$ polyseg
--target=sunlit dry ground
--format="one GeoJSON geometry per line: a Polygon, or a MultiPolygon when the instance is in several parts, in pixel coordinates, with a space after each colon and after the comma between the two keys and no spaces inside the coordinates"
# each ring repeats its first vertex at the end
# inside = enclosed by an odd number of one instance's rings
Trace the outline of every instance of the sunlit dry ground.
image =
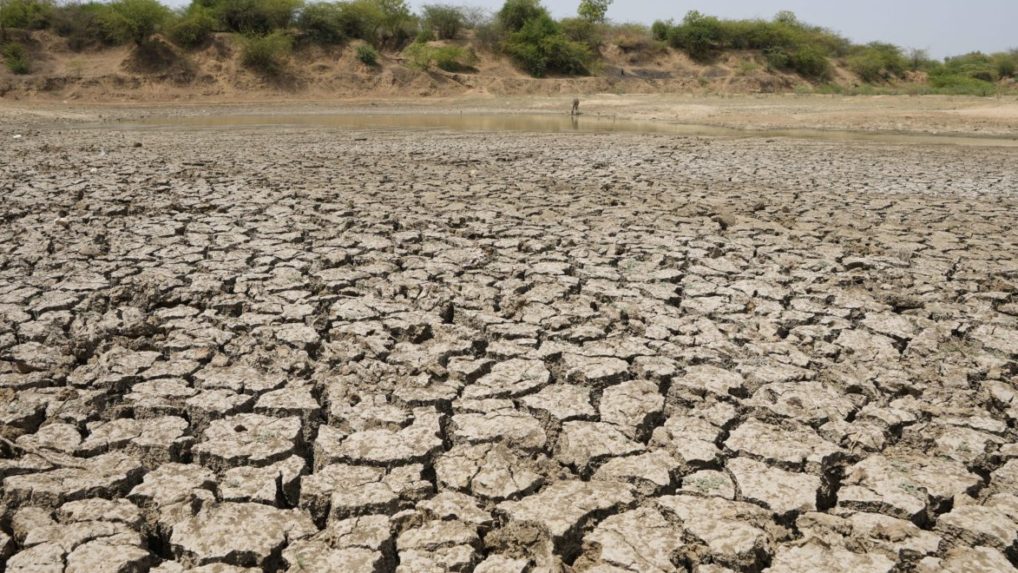
{"type": "MultiPolygon", "coordinates": [[[[738,139],[626,134],[578,135],[329,130],[314,128],[141,128],[93,119],[166,113],[157,109],[69,110],[6,112],[0,131],[0,479],[0,551],[8,573],[38,571],[597,571],[790,572],[1009,571],[1018,557],[1018,397],[1018,250],[1015,149],[998,147],[910,146],[765,137],[738,139]]],[[[608,113],[607,97],[589,104],[588,114],[608,113]]]]}

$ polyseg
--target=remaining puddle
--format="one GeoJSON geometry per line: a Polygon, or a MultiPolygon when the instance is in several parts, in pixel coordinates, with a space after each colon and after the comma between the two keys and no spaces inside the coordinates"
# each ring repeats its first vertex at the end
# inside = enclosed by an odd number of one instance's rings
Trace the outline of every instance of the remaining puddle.
{"type": "Polygon", "coordinates": [[[307,127],[348,130],[431,130],[473,132],[582,133],[624,133],[747,138],[776,137],[851,142],[867,142],[893,144],[938,144],[997,147],[1018,147],[1018,138],[1011,136],[970,136],[861,131],[801,129],[758,130],[653,121],[622,120],[600,115],[584,115],[576,117],[560,114],[462,113],[347,113],[335,114],[310,113],[304,114],[195,115],[154,118],[126,122],[121,126],[131,128],[194,128],[203,129],[290,127],[307,127]]]}

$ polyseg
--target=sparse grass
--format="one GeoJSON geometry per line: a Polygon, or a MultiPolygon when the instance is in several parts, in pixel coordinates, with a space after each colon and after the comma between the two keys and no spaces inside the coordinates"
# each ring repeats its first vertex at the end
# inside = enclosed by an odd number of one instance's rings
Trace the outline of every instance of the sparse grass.
{"type": "Polygon", "coordinates": [[[760,69],[760,65],[752,60],[744,60],[739,63],[737,70],[737,74],[741,76],[745,76],[754,73],[760,69]]]}

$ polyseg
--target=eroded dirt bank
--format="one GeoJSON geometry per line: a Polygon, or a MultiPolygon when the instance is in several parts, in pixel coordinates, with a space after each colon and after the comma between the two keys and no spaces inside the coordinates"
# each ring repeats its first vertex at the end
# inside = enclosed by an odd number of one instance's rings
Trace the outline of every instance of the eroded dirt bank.
{"type": "Polygon", "coordinates": [[[1018,420],[1017,177],[1014,150],[866,145],[764,138],[737,140],[631,135],[502,135],[301,129],[139,130],[59,124],[22,115],[0,127],[0,423],[2,428],[0,554],[8,573],[34,571],[406,571],[830,571],[1009,571],[1018,541],[1018,420]]]}

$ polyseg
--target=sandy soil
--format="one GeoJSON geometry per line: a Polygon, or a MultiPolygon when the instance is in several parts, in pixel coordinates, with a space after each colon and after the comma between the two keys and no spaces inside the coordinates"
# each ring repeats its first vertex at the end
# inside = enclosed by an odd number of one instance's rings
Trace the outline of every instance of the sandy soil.
{"type": "MultiPolygon", "coordinates": [[[[709,97],[686,95],[620,95],[599,94],[581,97],[581,110],[589,116],[762,130],[796,129],[839,130],[1018,137],[1018,98],[870,96],[864,97],[776,95],[709,97]]],[[[561,96],[525,96],[511,97],[469,96],[446,98],[358,98],[338,100],[240,98],[189,104],[152,103],[99,105],[68,102],[0,102],[0,117],[9,122],[19,118],[90,121],[205,115],[386,112],[443,113],[477,112],[490,113],[568,113],[573,96],[568,94],[561,96]]]]}
{"type": "MultiPolygon", "coordinates": [[[[764,137],[743,139],[621,134],[504,134],[298,128],[138,128],[107,120],[195,112],[196,108],[56,108],[5,110],[0,135],[0,552],[5,573],[43,571],[241,572],[267,571],[684,572],[1003,572],[1018,564],[1018,248],[1015,149],[932,145],[902,146],[764,137]]],[[[814,125],[876,129],[903,113],[909,100],[896,100],[860,120],[858,100],[809,106],[814,125]]],[[[981,124],[977,102],[921,100],[907,129],[981,124]]],[[[700,109],[705,121],[751,114],[756,102],[660,100],[641,101],[640,113],[700,109]]],[[[797,109],[804,99],[762,100],[766,110],[797,109]]],[[[524,100],[505,108],[554,109],[553,100],[524,100]]],[[[608,97],[587,111],[609,113],[608,97]]]]}

